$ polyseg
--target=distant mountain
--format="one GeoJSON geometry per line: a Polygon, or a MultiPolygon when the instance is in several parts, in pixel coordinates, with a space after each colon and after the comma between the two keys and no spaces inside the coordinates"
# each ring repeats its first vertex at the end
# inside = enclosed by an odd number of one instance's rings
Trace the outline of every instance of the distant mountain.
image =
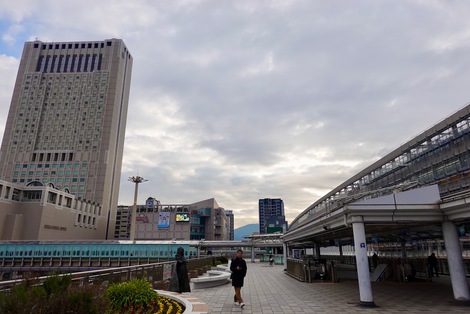
{"type": "Polygon", "coordinates": [[[254,232],[259,232],[259,224],[250,224],[234,229],[234,240],[243,240],[243,237],[247,235],[251,235],[254,232]]]}

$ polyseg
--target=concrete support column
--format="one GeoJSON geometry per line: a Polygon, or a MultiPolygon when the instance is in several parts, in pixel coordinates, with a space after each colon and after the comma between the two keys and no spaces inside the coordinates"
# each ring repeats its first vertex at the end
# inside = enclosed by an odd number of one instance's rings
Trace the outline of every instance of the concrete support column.
{"type": "Polygon", "coordinates": [[[401,257],[403,261],[407,259],[406,244],[407,243],[403,240],[400,241],[401,247],[401,257]]]}
{"type": "Polygon", "coordinates": [[[318,259],[322,258],[321,257],[320,244],[319,242],[315,242],[315,257],[318,259]]]}
{"type": "Polygon", "coordinates": [[[369,268],[369,263],[367,253],[367,248],[365,232],[365,228],[362,216],[353,216],[352,219],[353,234],[354,238],[355,254],[357,266],[358,280],[360,296],[360,305],[375,307],[375,303],[373,300],[370,277],[369,268]]]}
{"type": "Polygon", "coordinates": [[[252,239],[251,252],[251,262],[254,263],[255,261],[255,251],[254,242],[252,239]]]}
{"type": "Polygon", "coordinates": [[[288,250],[288,246],[284,241],[283,246],[283,258],[284,270],[287,270],[287,264],[288,250]]]}
{"type": "Polygon", "coordinates": [[[444,221],[442,225],[443,234],[447,256],[450,275],[455,300],[461,301],[470,302],[470,295],[466,277],[466,273],[463,261],[461,249],[458,237],[457,227],[450,221],[444,221]]]}
{"type": "Polygon", "coordinates": [[[338,243],[339,251],[340,261],[343,262],[343,252],[342,243],[340,239],[338,243]]]}

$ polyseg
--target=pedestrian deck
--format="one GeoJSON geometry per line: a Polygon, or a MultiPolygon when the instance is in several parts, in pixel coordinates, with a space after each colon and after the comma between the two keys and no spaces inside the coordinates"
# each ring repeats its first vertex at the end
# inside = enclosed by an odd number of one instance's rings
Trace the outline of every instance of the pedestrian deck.
{"type": "Polygon", "coordinates": [[[357,281],[343,281],[338,283],[324,282],[304,283],[296,280],[285,274],[282,265],[269,266],[268,263],[251,263],[247,260],[248,271],[242,293],[246,306],[242,309],[233,303],[233,288],[230,283],[225,285],[212,288],[198,289],[192,288],[191,294],[207,304],[209,309],[209,313],[257,313],[261,314],[284,313],[403,313],[470,313],[470,305],[460,303],[454,300],[451,284],[448,276],[442,276],[431,282],[409,282],[405,283],[385,281],[381,282],[372,282],[372,292],[376,307],[370,308],[359,305],[359,290],[357,281]]]}

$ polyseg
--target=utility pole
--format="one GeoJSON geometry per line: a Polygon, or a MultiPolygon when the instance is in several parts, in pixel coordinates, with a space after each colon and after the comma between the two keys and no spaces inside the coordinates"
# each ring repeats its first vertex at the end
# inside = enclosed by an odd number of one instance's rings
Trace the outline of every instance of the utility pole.
{"type": "Polygon", "coordinates": [[[142,183],[148,181],[142,177],[138,176],[133,176],[128,179],[128,181],[135,183],[135,187],[134,200],[131,218],[130,241],[135,242],[135,235],[137,212],[137,205],[138,187],[139,183],[142,183]]]}

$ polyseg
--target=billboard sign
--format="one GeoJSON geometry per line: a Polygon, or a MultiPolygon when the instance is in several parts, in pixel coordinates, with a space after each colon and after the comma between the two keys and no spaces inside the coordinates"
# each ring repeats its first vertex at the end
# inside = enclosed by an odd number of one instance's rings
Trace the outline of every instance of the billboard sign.
{"type": "Polygon", "coordinates": [[[175,219],[176,217],[176,222],[189,222],[190,220],[190,214],[188,213],[176,213],[175,219]]]}
{"type": "Polygon", "coordinates": [[[170,212],[159,212],[158,228],[169,228],[170,218],[170,212]]]}
{"type": "Polygon", "coordinates": [[[149,221],[149,220],[146,214],[144,213],[139,213],[136,217],[136,221],[139,221],[144,223],[148,223],[149,221]]]}

